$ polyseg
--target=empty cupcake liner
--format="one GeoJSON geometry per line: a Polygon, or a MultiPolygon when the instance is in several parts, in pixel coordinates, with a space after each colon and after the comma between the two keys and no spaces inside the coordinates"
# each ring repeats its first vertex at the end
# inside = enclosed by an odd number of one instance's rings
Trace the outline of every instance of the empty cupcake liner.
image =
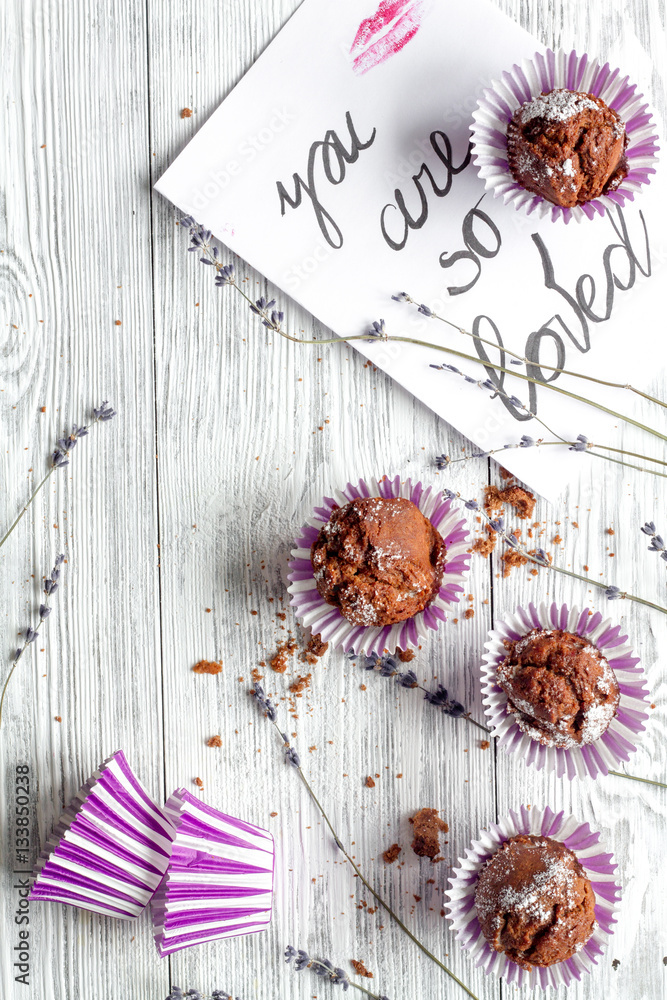
{"type": "Polygon", "coordinates": [[[413,646],[447,619],[446,613],[450,605],[458,603],[464,577],[469,567],[468,536],[465,521],[452,503],[431,487],[424,488],[420,482],[414,485],[410,478],[402,482],[399,475],[390,480],[387,476],[367,482],[362,479],[355,485],[348,483],[344,490],[336,490],[334,497],[325,497],[301,531],[292,550],[288,576],[291,602],[300,623],[337,648],[357,654],[381,655],[385,650],[413,646]],[[344,618],[338,609],[326,603],[318,593],[310,556],[311,547],[323,525],[327,523],[333,510],[357,498],[370,496],[388,498],[404,497],[412,501],[443,537],[447,550],[441,588],[437,596],[422,612],[403,622],[383,627],[369,627],[353,625],[344,618]]]}
{"type": "Polygon", "coordinates": [[[84,784],[63,814],[37,860],[29,899],[59,902],[109,916],[125,919],[137,917],[146,906],[162,878],[170,856],[173,827],[133,773],[122,751],[116,751],[84,784]]]}
{"type": "Polygon", "coordinates": [[[628,760],[637,747],[632,741],[645,729],[649,695],[643,669],[618,625],[614,626],[598,612],[593,613],[573,607],[541,604],[538,609],[531,602],[526,609],[518,606],[514,613],[497,622],[489,635],[481,669],[482,688],[485,711],[493,735],[507,752],[521,754],[527,763],[541,769],[555,770],[559,776],[596,778],[628,760]],[[544,746],[521,731],[513,714],[507,710],[507,696],[496,680],[496,668],[506,655],[504,639],[517,640],[534,628],[561,629],[585,637],[604,654],[619,683],[620,698],[617,712],[605,733],[596,741],[588,745],[569,749],[544,746]]]}
{"type": "Polygon", "coordinates": [[[274,872],[274,843],[271,833],[206,806],[183,788],[171,794],[163,809],[175,829],[172,853],[165,875],[151,903],[155,942],[161,957],[187,947],[229,937],[255,933],[265,930],[271,919],[274,872]]]}
{"type": "Polygon", "coordinates": [[[502,198],[503,202],[541,218],[581,221],[633,200],[636,193],[649,182],[657,161],[658,138],[645,98],[621,71],[588,56],[562,50],[555,53],[549,49],[513,67],[484,90],[472,118],[473,158],[488,191],[502,198]],[[540,94],[559,88],[592,93],[618,112],[624,123],[629,140],[626,155],[630,171],[616,190],[582,205],[570,208],[554,205],[540,196],[525,189],[514,180],[507,162],[507,126],[516,108],[540,94]]]}
{"type": "Polygon", "coordinates": [[[454,876],[449,881],[450,888],[445,892],[447,916],[463,948],[471,953],[477,967],[483,967],[486,976],[492,973],[503,977],[509,984],[532,987],[567,986],[591,971],[613,931],[621,892],[614,875],[616,868],[612,854],[603,852],[599,833],[591,831],[590,826],[560,812],[556,814],[548,807],[542,809],[521,806],[518,812],[510,811],[510,815],[482,831],[453,870],[454,876]],[[589,878],[596,897],[595,916],[597,925],[589,941],[568,960],[548,967],[536,967],[528,972],[491,947],[483,936],[477,917],[474,899],[477,880],[480,870],[506,840],[518,834],[545,836],[558,840],[574,852],[589,878]]]}

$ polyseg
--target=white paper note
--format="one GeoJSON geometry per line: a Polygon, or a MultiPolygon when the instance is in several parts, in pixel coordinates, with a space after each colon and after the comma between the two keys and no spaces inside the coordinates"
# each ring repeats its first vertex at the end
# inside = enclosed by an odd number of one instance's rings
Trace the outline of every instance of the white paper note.
{"type": "MultiPolygon", "coordinates": [[[[661,267],[667,256],[664,196],[660,176],[620,213],[579,224],[534,220],[488,195],[469,156],[471,115],[481,91],[504,70],[540,49],[534,38],[484,0],[453,4],[440,0],[383,0],[378,13],[395,16],[389,26],[377,31],[376,0],[307,0],[157,183],[158,190],[274,283],[278,299],[282,289],[340,336],[357,335],[381,317],[390,335],[409,336],[479,357],[474,340],[390,298],[402,290],[467,330],[548,364],[646,388],[665,360],[662,338],[661,267]],[[413,223],[406,228],[402,202],[413,223]]],[[[354,346],[486,452],[522,437],[553,438],[538,422],[455,374],[433,370],[430,364],[452,363],[476,380],[490,377],[483,366],[422,347],[394,342],[354,346]]],[[[526,383],[506,375],[503,388],[529,406],[559,435],[621,445],[624,423],[540,386],[532,396],[526,383]]],[[[552,448],[505,451],[501,463],[547,498],[554,498],[592,457],[552,448]]],[[[631,394],[560,375],[554,384],[631,416],[635,408],[631,394]]],[[[486,347],[491,365],[499,363],[499,351],[486,347]]],[[[619,62],[623,74],[634,67],[619,62]]]]}

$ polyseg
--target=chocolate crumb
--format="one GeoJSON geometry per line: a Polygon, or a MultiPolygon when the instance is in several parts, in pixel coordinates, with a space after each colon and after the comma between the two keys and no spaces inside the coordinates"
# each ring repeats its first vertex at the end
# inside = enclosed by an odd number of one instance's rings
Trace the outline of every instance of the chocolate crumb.
{"type": "Polygon", "coordinates": [[[299,695],[310,686],[310,682],[312,675],[308,674],[309,675],[299,676],[289,685],[289,689],[291,692],[299,695]]]}
{"type": "Polygon", "coordinates": [[[329,646],[329,642],[322,642],[320,633],[313,635],[307,643],[305,649],[300,655],[300,659],[307,662],[312,665],[325,654],[329,646]]]}
{"type": "Polygon", "coordinates": [[[438,810],[430,808],[421,808],[409,821],[413,827],[414,839],[411,846],[415,854],[420,857],[427,857],[435,861],[440,849],[439,842],[440,832],[446,833],[449,829],[448,825],[440,818],[438,810]]]}
{"type": "Polygon", "coordinates": [[[201,660],[192,667],[193,672],[200,674],[210,674],[214,675],[220,673],[222,669],[222,661],[213,661],[201,660]]]}
{"type": "Polygon", "coordinates": [[[520,518],[530,518],[533,514],[536,502],[534,494],[517,485],[510,485],[501,490],[493,485],[489,485],[484,488],[484,509],[489,516],[501,511],[504,504],[512,507],[520,518]]]}
{"type": "Polygon", "coordinates": [[[289,638],[286,642],[278,645],[275,655],[271,658],[270,663],[271,669],[278,673],[284,673],[287,668],[288,657],[293,655],[297,648],[296,642],[293,638],[289,638]]]}
{"type": "Polygon", "coordinates": [[[394,863],[397,859],[402,849],[397,843],[395,843],[383,852],[382,856],[385,863],[389,865],[394,863]]]}
{"type": "Polygon", "coordinates": [[[360,976],[367,978],[373,978],[373,973],[368,971],[365,966],[363,962],[356,960],[352,959],[350,962],[355,972],[360,976]]]}
{"type": "Polygon", "coordinates": [[[497,534],[490,525],[486,525],[485,529],[487,533],[486,536],[481,536],[475,539],[471,551],[479,554],[486,558],[494,551],[497,540],[497,534]]]}

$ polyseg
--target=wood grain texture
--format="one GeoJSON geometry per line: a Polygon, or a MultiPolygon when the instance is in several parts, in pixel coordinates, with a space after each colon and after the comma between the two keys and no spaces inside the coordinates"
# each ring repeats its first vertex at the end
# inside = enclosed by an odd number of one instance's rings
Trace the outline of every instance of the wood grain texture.
{"type": "MultiPolygon", "coordinates": [[[[67,469],[54,476],[0,555],[3,663],[39,598],[39,583],[61,548],[68,557],[55,610],[32,657],[26,657],[13,680],[0,739],[0,835],[1,839],[0,990],[3,998],[162,1000],[171,983],[248,998],[329,996],[331,987],[285,966],[281,956],[288,942],[345,967],[360,958],[375,975],[367,984],[392,998],[462,996],[391,924],[356,883],[248,695],[252,670],[258,667],[339,834],[411,929],[484,1000],[513,992],[474,969],[439,915],[449,867],[481,827],[522,802],[564,807],[599,828],[619,861],[624,890],[622,922],[596,974],[567,992],[574,1000],[656,1000],[665,996],[664,791],[615,778],[570,784],[536,772],[499,751],[480,749],[477,730],[436,713],[417,692],[403,690],[330,652],[313,668],[294,660],[284,676],[263,667],[293,624],[285,593],[286,558],[295,532],[320,496],[358,476],[398,472],[478,497],[490,474],[484,463],[463,464],[437,477],[432,456],[467,445],[448,426],[343,345],[316,352],[266,336],[231,292],[214,289],[210,274],[193,260],[172,209],[150,187],[298,5],[297,0],[171,0],[138,5],[80,0],[67,5],[9,0],[2,8],[5,163],[0,186],[0,527],[9,523],[47,462],[54,438],[107,397],[120,415],[79,444],[67,469]],[[119,745],[157,799],[201,777],[204,800],[272,830],[278,847],[275,917],[268,933],[189,950],[161,963],[153,949],[147,916],[131,925],[48,904],[31,906],[31,987],[15,985],[11,953],[17,892],[12,889],[12,790],[16,763],[30,763],[34,786],[33,855],[79,783],[119,745]],[[423,805],[437,807],[450,825],[444,863],[434,866],[411,855],[408,817],[423,805]],[[190,667],[202,657],[225,662],[217,677],[194,675],[190,667]],[[313,675],[303,698],[289,700],[288,684],[304,671],[313,675]],[[380,853],[394,841],[404,848],[398,864],[387,869],[380,853]],[[222,748],[205,746],[218,733],[222,748]]],[[[607,605],[584,585],[519,570],[504,580],[497,560],[474,557],[469,577],[475,617],[446,625],[413,663],[421,681],[438,680],[482,719],[477,667],[491,620],[534,598],[565,600],[598,607],[623,623],[647,666],[656,711],[630,771],[662,779],[667,773],[664,663],[665,619],[629,603],[607,605]]],[[[664,490],[655,479],[612,470],[590,458],[589,474],[554,507],[538,506],[541,542],[563,563],[665,603],[665,564],[647,552],[637,525],[664,513],[664,490]]],[[[613,55],[621,37],[634,35],[639,54],[646,52],[643,86],[664,115],[664,5],[658,0],[534,3],[498,2],[542,41],[613,55]]],[[[321,333],[312,318],[288,302],[289,328],[321,333]]],[[[251,291],[264,291],[262,277],[238,263],[251,291]]],[[[627,447],[641,439],[626,431],[627,447]]]]}

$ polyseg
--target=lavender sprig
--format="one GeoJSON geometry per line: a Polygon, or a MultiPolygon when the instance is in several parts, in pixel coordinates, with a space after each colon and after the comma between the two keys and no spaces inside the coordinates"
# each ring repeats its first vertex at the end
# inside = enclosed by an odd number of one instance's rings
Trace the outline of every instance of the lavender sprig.
{"type": "Polygon", "coordinates": [[[463,718],[485,732],[490,733],[488,728],[474,719],[460,702],[450,697],[446,688],[440,684],[433,690],[429,690],[419,683],[416,675],[413,670],[401,671],[396,657],[391,654],[385,654],[381,656],[365,656],[350,652],[346,657],[352,662],[357,662],[366,671],[373,671],[386,678],[394,678],[395,682],[401,687],[421,690],[424,694],[424,700],[438,709],[444,714],[454,718],[463,718]]]}
{"type": "Polygon", "coordinates": [[[654,522],[647,522],[639,529],[652,540],[648,548],[649,551],[659,553],[662,560],[667,561],[667,550],[663,538],[657,532],[654,522]]]}
{"type": "MultiPolygon", "coordinates": [[[[319,801],[302,768],[296,750],[292,747],[287,735],[281,731],[276,719],[272,719],[267,710],[267,704],[274,708],[260,685],[256,684],[250,691],[263,713],[269,720],[280,736],[286,761],[298,775],[309,796],[322,817],[336,845],[352,868],[356,876],[387,914],[418,948],[456,983],[474,1000],[479,1000],[461,980],[436,957],[410,930],[367,880],[352,857],[339,838],[328,815],[319,801]]],[[[303,952],[304,960],[308,959],[307,953],[303,952]]]]}
{"type": "Polygon", "coordinates": [[[608,599],[626,599],[647,606],[667,616],[667,608],[631,594],[614,585],[610,585],[549,562],[543,550],[538,549],[534,552],[530,552],[518,544],[515,537],[505,530],[502,519],[494,522],[476,500],[464,500],[460,493],[445,488],[442,495],[453,502],[459,500],[466,509],[473,510],[480,514],[497,533],[504,543],[512,547],[530,562],[547,569],[581,581],[593,586],[604,592],[608,599]],[[498,528],[493,526],[497,524],[498,528]]]}
{"type": "MultiPolygon", "coordinates": [[[[216,285],[231,285],[248,303],[252,311],[261,316],[264,325],[274,332],[295,343],[321,346],[328,344],[378,339],[374,333],[375,323],[365,334],[318,339],[308,339],[296,337],[283,330],[280,322],[274,323],[243,290],[237,283],[234,276],[230,280],[218,281],[217,276],[225,267],[219,259],[218,248],[211,245],[211,232],[198,225],[191,216],[181,220],[181,224],[189,230],[192,245],[187,249],[201,252],[200,262],[216,268],[216,285]]],[[[551,381],[547,382],[497,364],[493,366],[495,371],[513,375],[517,378],[584,403],[625,422],[633,425],[667,443],[667,436],[656,430],[589,398],[577,394],[556,385],[551,381]]],[[[381,340],[408,343],[456,356],[484,367],[489,363],[478,357],[444,346],[414,338],[390,335],[382,327],[381,340]]],[[[455,327],[463,333],[467,332],[434,313],[427,305],[419,304],[419,310],[422,314],[439,320],[455,327]]],[[[666,404],[630,386],[618,386],[633,390],[648,399],[666,407],[666,404]]],[[[400,301],[413,302],[405,292],[393,297],[400,301]]],[[[578,376],[595,382],[604,382],[591,376],[582,375],[578,376]]],[[[573,376],[578,373],[567,372],[573,376]]],[[[375,321],[380,325],[383,321],[375,321]]]]}
{"type": "Polygon", "coordinates": [[[7,688],[18,663],[22,657],[26,649],[38,638],[40,626],[45,623],[52,610],[49,604],[50,599],[59,586],[60,570],[65,558],[64,554],[59,554],[55,560],[55,564],[50,577],[45,578],[44,587],[45,598],[39,607],[39,615],[36,629],[30,625],[25,629],[23,645],[17,648],[12,657],[12,665],[0,696],[0,727],[2,723],[2,712],[7,688]]]}
{"type": "Polygon", "coordinates": [[[305,951],[295,949],[292,945],[288,945],[285,954],[285,960],[288,964],[294,961],[294,968],[298,973],[308,968],[318,977],[328,980],[332,985],[339,986],[345,991],[352,987],[364,993],[375,1000],[389,1000],[386,996],[376,994],[362,985],[351,980],[343,968],[336,967],[328,960],[311,959],[305,951]]]}
{"type": "MultiPolygon", "coordinates": [[[[186,1000],[187,997],[191,1000],[235,1000],[232,996],[223,990],[215,990],[210,994],[205,994],[195,989],[190,989],[184,992],[179,986],[174,986],[166,1000],[186,1000]]],[[[237,996],[236,1000],[241,1000],[237,996]]]]}
{"type": "MultiPolygon", "coordinates": [[[[492,393],[492,398],[498,396],[524,412],[529,418],[535,420],[558,440],[552,441],[536,440],[524,434],[518,444],[507,444],[500,448],[484,451],[474,451],[468,456],[454,460],[456,462],[466,461],[472,458],[487,458],[512,448],[557,445],[568,446],[571,451],[584,452],[628,468],[666,478],[667,474],[654,469],[648,469],[622,459],[616,459],[595,449],[601,449],[655,463],[667,467],[667,461],[608,445],[591,443],[585,435],[580,434],[575,441],[569,441],[559,435],[534,412],[529,409],[517,396],[509,394],[489,379],[483,381],[476,379],[450,364],[437,365],[429,364],[430,368],[440,371],[446,371],[461,377],[467,382],[492,393]]],[[[440,455],[435,460],[437,468],[443,469],[453,461],[448,456],[440,455]]]]}
{"type": "MultiPolygon", "coordinates": [[[[437,314],[427,306],[419,303],[406,292],[402,292],[392,296],[393,301],[410,304],[416,306],[418,312],[428,318],[432,318],[444,323],[463,335],[476,341],[492,347],[510,357],[510,363],[516,366],[530,365],[529,359],[514,352],[496,342],[482,337],[437,314]]],[[[630,391],[660,406],[667,407],[667,402],[644,392],[626,383],[619,383],[606,380],[567,369],[563,369],[540,362],[540,369],[557,372],[577,378],[614,388],[630,391]]]]}
{"type": "Polygon", "coordinates": [[[0,547],[5,543],[40,491],[55,471],[68,465],[71,453],[79,440],[89,434],[90,429],[100,423],[105,423],[113,419],[117,412],[105,401],[92,410],[93,417],[90,427],[74,424],[70,432],[57,440],[56,445],[51,455],[50,465],[45,475],[34,490],[27,502],[0,541],[0,547]]]}
{"type": "Polygon", "coordinates": [[[501,447],[484,451],[472,451],[455,459],[445,454],[435,456],[434,461],[436,468],[442,471],[451,465],[468,462],[472,459],[493,457],[509,450],[533,447],[568,446],[571,451],[586,451],[590,454],[641,472],[645,472],[667,479],[667,474],[651,469],[647,469],[623,460],[616,460],[607,455],[601,454],[593,449],[602,449],[656,463],[667,467],[667,461],[618,448],[608,445],[601,445],[588,442],[585,449],[582,445],[582,439],[587,440],[580,434],[576,442],[562,439],[551,441],[540,438],[536,440],[527,435],[522,435],[520,441],[512,443],[506,443],[501,447]]]}

